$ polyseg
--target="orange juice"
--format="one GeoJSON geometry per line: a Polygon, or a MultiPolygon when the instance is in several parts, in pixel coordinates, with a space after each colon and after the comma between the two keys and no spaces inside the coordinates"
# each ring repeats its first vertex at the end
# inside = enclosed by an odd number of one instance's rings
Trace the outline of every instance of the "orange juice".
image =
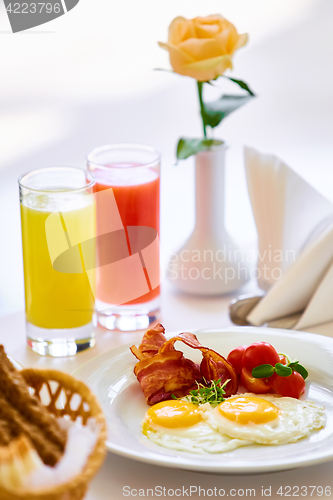
{"type": "MultiPolygon", "coordinates": [[[[64,272],[54,269],[51,259],[46,230],[47,219],[52,215],[57,214],[57,206],[52,206],[52,195],[34,195],[32,204],[27,200],[21,203],[22,236],[24,268],[26,312],[27,321],[36,326],[49,329],[73,328],[82,326],[91,322],[94,308],[93,283],[93,275],[86,272],[82,261],[83,272],[64,272]]],[[[76,208],[63,211],[59,210],[62,226],[49,227],[49,231],[54,231],[54,234],[49,234],[49,241],[67,241],[70,248],[70,242],[79,247],[81,242],[94,238],[95,230],[95,206],[93,200],[82,196],[76,208]]]]}

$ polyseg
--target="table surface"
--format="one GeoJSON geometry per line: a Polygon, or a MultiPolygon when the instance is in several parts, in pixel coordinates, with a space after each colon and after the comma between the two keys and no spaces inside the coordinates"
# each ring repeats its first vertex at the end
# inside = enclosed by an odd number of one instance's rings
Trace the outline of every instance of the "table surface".
{"type": "MultiPolygon", "coordinates": [[[[168,469],[136,462],[108,453],[105,463],[91,485],[86,500],[118,500],[126,497],[143,496],[152,496],[152,492],[146,489],[163,488],[156,490],[155,496],[168,497],[167,489],[176,490],[179,497],[203,498],[203,489],[207,490],[216,488],[217,496],[220,489],[224,489],[226,495],[240,498],[244,489],[244,497],[249,497],[251,492],[245,490],[255,489],[255,498],[263,498],[262,488],[264,488],[266,495],[277,499],[283,498],[278,493],[280,486],[284,488],[284,494],[289,491],[285,487],[320,486],[333,486],[333,462],[291,471],[251,476],[227,476],[168,469]],[[202,490],[200,496],[199,486],[202,490]]],[[[41,357],[29,350],[25,343],[25,320],[23,311],[5,316],[0,316],[0,342],[4,344],[8,354],[25,366],[51,367],[71,372],[83,363],[103,352],[129,342],[138,342],[142,336],[142,332],[129,333],[109,332],[97,328],[97,345],[92,349],[69,358],[59,358],[41,357]]],[[[228,314],[229,297],[208,299],[181,295],[172,290],[169,284],[165,282],[162,294],[162,321],[168,333],[177,330],[193,330],[203,328],[231,326],[228,314]]],[[[312,498],[319,497],[318,492],[313,492],[312,498]]],[[[306,495],[310,498],[311,488],[306,495]]],[[[207,491],[207,496],[211,493],[207,491]]]]}

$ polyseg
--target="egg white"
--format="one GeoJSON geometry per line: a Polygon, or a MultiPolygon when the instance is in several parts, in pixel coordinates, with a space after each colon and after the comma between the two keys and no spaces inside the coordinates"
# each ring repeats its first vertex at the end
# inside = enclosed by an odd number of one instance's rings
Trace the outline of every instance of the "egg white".
{"type": "Polygon", "coordinates": [[[192,426],[170,429],[155,424],[151,424],[145,428],[144,433],[149,440],[165,448],[192,453],[201,454],[209,453],[212,454],[228,452],[245,445],[252,444],[245,440],[232,438],[220,433],[207,423],[203,421],[192,426]]]}
{"type": "MultiPolygon", "coordinates": [[[[236,397],[254,397],[263,399],[275,405],[279,409],[279,414],[277,418],[266,423],[258,424],[253,423],[247,424],[241,424],[230,420],[221,414],[218,407],[203,405],[199,409],[206,423],[214,430],[230,438],[244,440],[251,444],[278,445],[286,444],[295,442],[307,436],[312,432],[320,429],[324,427],[326,422],[325,409],[316,405],[314,402],[298,400],[293,398],[265,394],[261,395],[249,393],[235,396],[236,397]]],[[[228,401],[232,400],[234,398],[229,398],[228,401]]]]}

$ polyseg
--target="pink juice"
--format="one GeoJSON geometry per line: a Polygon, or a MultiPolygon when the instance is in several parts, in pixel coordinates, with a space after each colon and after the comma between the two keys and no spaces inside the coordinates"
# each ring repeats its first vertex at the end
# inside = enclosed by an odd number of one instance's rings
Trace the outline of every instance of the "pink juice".
{"type": "MultiPolygon", "coordinates": [[[[130,256],[138,251],[139,244],[134,248],[132,236],[133,231],[142,231],[138,226],[154,229],[150,233],[159,237],[160,199],[160,181],[158,173],[152,169],[124,163],[108,165],[105,169],[95,172],[97,193],[108,189],[101,198],[97,197],[97,234],[103,234],[110,221],[110,218],[115,217],[114,208],[114,199],[116,202],[121,221],[124,231],[118,230],[122,240],[122,245],[126,247],[126,253],[130,256]]],[[[109,271],[109,266],[101,266],[97,268],[96,285],[96,298],[104,303],[123,305],[139,304],[151,301],[160,294],[159,277],[159,252],[157,243],[149,254],[149,262],[145,265],[144,257],[140,256],[142,263],[143,270],[137,280],[146,280],[145,287],[147,292],[129,301],[124,302],[124,286],[128,286],[122,278],[121,273],[116,279],[113,271],[109,271]],[[149,271],[154,268],[153,274],[149,271]]],[[[98,240],[97,253],[100,261],[107,260],[108,253],[115,253],[114,244],[105,238],[98,240]]],[[[133,273],[132,287],[136,286],[136,277],[133,273]]]]}

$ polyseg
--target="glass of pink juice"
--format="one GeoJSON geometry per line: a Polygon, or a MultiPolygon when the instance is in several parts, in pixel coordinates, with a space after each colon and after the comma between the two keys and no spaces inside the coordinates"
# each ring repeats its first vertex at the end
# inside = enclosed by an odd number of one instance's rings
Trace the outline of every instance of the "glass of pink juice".
{"type": "Polygon", "coordinates": [[[131,144],[121,144],[96,148],[87,157],[88,169],[93,172],[96,179],[97,253],[96,284],[96,313],[99,324],[110,330],[132,331],[147,328],[152,322],[156,321],[159,310],[160,278],[159,224],[160,220],[160,154],[151,147],[131,144]]]}

